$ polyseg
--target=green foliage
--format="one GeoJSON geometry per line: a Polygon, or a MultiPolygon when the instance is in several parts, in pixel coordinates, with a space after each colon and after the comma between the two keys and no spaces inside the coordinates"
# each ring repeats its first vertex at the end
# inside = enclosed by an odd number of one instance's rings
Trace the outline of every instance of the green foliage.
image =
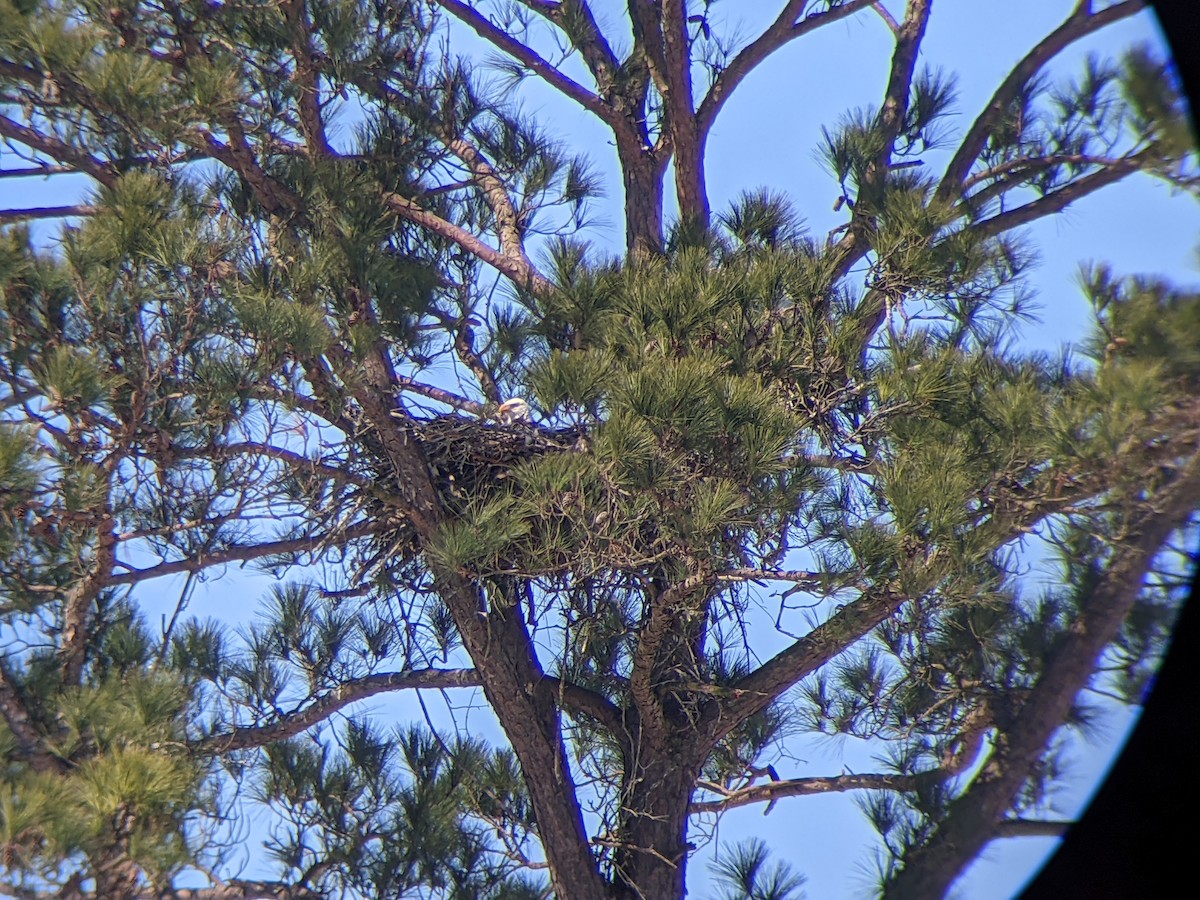
{"type": "Polygon", "coordinates": [[[450,747],[422,730],[410,729],[386,735],[365,725],[348,723],[339,738],[340,750],[296,739],[271,745],[257,790],[264,801],[279,803],[288,811],[268,844],[269,852],[302,881],[325,893],[349,890],[376,897],[400,897],[419,890],[441,896],[524,897],[541,888],[532,880],[514,875],[514,865],[488,857],[487,826],[519,829],[529,835],[528,802],[511,754],[489,751],[477,742],[461,739],[450,747]]]}
{"type": "MultiPolygon", "coordinates": [[[[445,35],[444,5],[415,2],[0,4],[4,135],[48,170],[82,172],[98,185],[54,239],[35,226],[0,231],[0,818],[0,878],[15,891],[80,889],[119,899],[169,890],[188,866],[225,875],[241,818],[267,810],[267,849],[284,889],[321,896],[547,898],[543,861],[584,860],[613,896],[650,896],[630,873],[685,866],[690,803],[739,805],[763,774],[798,765],[793,740],[835,734],[872,742],[883,760],[863,809],[881,836],[884,881],[945,836],[939,826],[987,780],[963,777],[985,757],[1006,777],[995,734],[1010,728],[1112,580],[1143,570],[1146,582],[1111,623],[1092,686],[1135,702],[1151,678],[1196,558],[1167,540],[1134,559],[1150,511],[1169,510],[1187,538],[1200,369],[1200,298],[1157,277],[1122,278],[1096,264],[1081,279],[1097,320],[1079,359],[1015,351],[1036,252],[1010,229],[1130,171],[1195,191],[1195,150],[1171,67],[1146,48],[1086,60],[1075,80],[1033,72],[985,115],[986,138],[949,182],[932,173],[957,104],[955,75],[933,67],[912,72],[906,89],[823,130],[818,153],[840,190],[841,226],[817,239],[786,195],[751,188],[711,217],[687,191],[687,127],[664,50],[646,45],[653,28],[631,20],[632,50],[608,44],[585,3],[463,6],[533,49],[556,27],[565,43],[542,58],[505,59],[496,84],[445,35]],[[569,78],[609,117],[629,187],[629,256],[609,259],[577,237],[602,186],[588,164],[517,90],[535,69],[569,78]],[[439,726],[376,728],[387,693],[484,686],[513,749],[439,726]],[[276,578],[255,605],[223,602],[215,618],[191,617],[209,579],[244,566],[276,578]],[[1056,586],[1028,586],[1026,549],[1037,541],[1060,548],[1056,586]],[[673,159],[682,221],[661,228],[659,187],[673,159]],[[502,400],[527,397],[535,422],[498,421],[502,400]],[[551,845],[578,820],[595,839],[583,850],[551,845]]],[[[1006,811],[1043,812],[1062,771],[1061,725],[1087,735],[1094,711],[1078,700],[1027,755],[1006,811]]],[[[719,858],[723,897],[798,898],[803,879],[754,840],[719,858]]],[[[741,51],[706,2],[687,5],[690,70],[727,92],[741,51]]],[[[796,23],[797,33],[846,11],[830,3],[796,23]]]]}
{"type": "Polygon", "coordinates": [[[720,896],[725,900],[799,900],[806,895],[801,889],[806,880],[805,876],[794,871],[788,863],[777,860],[771,865],[767,864],[769,851],[765,842],[757,837],[738,844],[712,864],[713,873],[725,887],[720,896]]]}

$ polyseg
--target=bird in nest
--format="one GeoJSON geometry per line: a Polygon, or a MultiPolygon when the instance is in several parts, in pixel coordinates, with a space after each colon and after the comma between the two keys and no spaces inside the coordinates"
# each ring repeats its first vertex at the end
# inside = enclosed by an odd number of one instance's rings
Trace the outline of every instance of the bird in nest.
{"type": "Polygon", "coordinates": [[[518,397],[509,399],[500,405],[495,416],[499,424],[506,426],[516,424],[532,424],[532,410],[527,401],[518,397]]]}

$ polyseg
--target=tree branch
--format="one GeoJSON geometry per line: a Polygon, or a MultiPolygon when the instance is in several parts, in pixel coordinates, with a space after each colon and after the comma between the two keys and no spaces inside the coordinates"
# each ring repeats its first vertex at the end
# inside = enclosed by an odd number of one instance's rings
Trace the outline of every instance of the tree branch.
{"type": "Polygon", "coordinates": [[[538,13],[562,29],[574,46],[580,52],[602,95],[610,88],[621,64],[600,28],[587,0],[576,0],[572,5],[572,16],[570,20],[563,14],[563,3],[541,0],[519,0],[522,4],[538,13]],[[582,23],[582,27],[572,32],[568,27],[569,22],[582,23]]]}
{"type": "MultiPolygon", "coordinates": [[[[895,48],[892,55],[889,79],[878,119],[881,149],[876,157],[868,165],[864,175],[861,193],[870,191],[883,183],[890,169],[893,149],[905,120],[911,93],[912,80],[919,49],[928,21],[931,9],[931,0],[909,0],[904,20],[895,32],[895,48]]],[[[835,247],[835,276],[841,278],[868,251],[867,220],[871,214],[866,204],[859,204],[854,210],[849,229],[835,247]]]]}
{"type": "Polygon", "coordinates": [[[272,555],[302,552],[316,552],[333,543],[343,543],[361,538],[370,537],[395,526],[390,526],[385,523],[374,522],[320,535],[249,545],[237,545],[223,549],[143,568],[137,568],[119,561],[113,564],[128,571],[105,578],[106,585],[134,584],[151,579],[176,574],[200,571],[208,567],[236,562],[243,562],[272,555]]]}
{"type": "Polygon", "coordinates": [[[50,135],[44,134],[22,125],[7,117],[0,115],[0,136],[20,143],[90,176],[98,182],[109,188],[115,187],[119,174],[111,165],[104,163],[50,135]]]}
{"type": "Polygon", "coordinates": [[[482,417],[486,408],[484,404],[466,398],[441,388],[419,382],[407,376],[397,376],[396,380],[402,391],[411,392],[439,402],[458,410],[482,417]]]}
{"type": "Polygon", "coordinates": [[[1069,183],[1035,200],[968,226],[970,231],[987,236],[993,236],[1062,211],[1071,203],[1100,189],[1123,179],[1133,173],[1141,170],[1145,161],[1152,156],[1152,148],[1148,148],[1138,154],[1118,160],[1106,167],[1069,183]]]}
{"type": "Polygon", "coordinates": [[[1144,0],[1125,0],[1094,13],[1088,0],[1080,0],[1069,17],[1030,51],[1008,74],[985,107],[972,124],[947,167],[935,193],[936,199],[949,200],[961,194],[964,181],[996,126],[1027,83],[1052,59],[1069,45],[1111,23],[1131,16],[1145,7],[1144,0]]]}
{"type": "Polygon", "coordinates": [[[823,623],[730,687],[730,699],[721,701],[721,713],[711,722],[707,739],[715,743],[748,717],[760,711],[793,685],[839,654],[893,614],[910,598],[885,586],[864,592],[858,599],[841,607],[823,623]]]}
{"type": "Polygon", "coordinates": [[[884,790],[900,792],[914,791],[927,778],[942,774],[936,771],[919,775],[865,774],[848,774],[830,777],[811,777],[774,781],[726,792],[716,784],[700,784],[707,789],[724,795],[720,800],[692,802],[689,810],[691,814],[722,813],[734,808],[765,802],[772,803],[782,798],[807,795],[837,793],[859,790],[884,790]]]}
{"type": "Polygon", "coordinates": [[[110,510],[106,507],[95,524],[97,544],[93,558],[87,561],[87,571],[67,594],[63,604],[63,621],[60,651],[64,683],[78,686],[81,678],[90,636],[90,611],[101,591],[111,583],[111,573],[116,561],[117,536],[115,532],[116,522],[110,510]]]}
{"type": "Polygon", "coordinates": [[[697,128],[702,135],[709,132],[718,114],[735,90],[754,69],[776,51],[788,43],[821,27],[848,17],[872,5],[872,0],[850,0],[840,6],[807,15],[798,23],[795,18],[802,14],[809,0],[789,0],[774,22],[736,55],[714,81],[702,101],[696,114],[697,128]]]}
{"type": "Polygon", "coordinates": [[[90,216],[96,213],[97,207],[86,204],[46,207],[17,208],[0,210],[0,225],[29,220],[53,218],[82,217],[90,216]]]}
{"type": "Polygon", "coordinates": [[[465,250],[497,270],[518,285],[536,293],[547,291],[553,288],[551,282],[541,274],[523,252],[518,255],[508,255],[488,245],[472,233],[424,209],[412,200],[391,192],[384,197],[385,204],[394,212],[407,220],[426,228],[438,235],[457,244],[465,250]]]}
{"type": "Polygon", "coordinates": [[[65,770],[65,763],[45,749],[44,740],[33,722],[23,699],[11,680],[7,667],[0,662],[0,712],[16,744],[16,748],[19,758],[27,761],[36,771],[57,773],[65,770]]]}
{"type": "Polygon", "coordinates": [[[650,738],[662,748],[666,748],[667,732],[661,698],[656,690],[655,679],[659,654],[668,636],[679,623],[688,598],[709,583],[712,577],[706,570],[694,573],[662,590],[652,601],[649,619],[640,631],[630,670],[630,693],[638,709],[643,727],[650,738]]]}
{"type": "Polygon", "coordinates": [[[293,46],[292,55],[296,68],[294,79],[299,83],[299,118],[306,145],[314,156],[328,158],[334,154],[328,140],[320,100],[320,73],[316,63],[317,56],[312,43],[312,27],[307,15],[304,0],[280,0],[280,8],[293,30],[293,46]]]}
{"type": "Polygon", "coordinates": [[[192,742],[190,746],[194,751],[206,755],[214,755],[263,746],[292,737],[327,719],[350,704],[384,693],[406,690],[478,687],[482,683],[475,669],[440,669],[426,668],[407,671],[375,674],[345,682],[301,709],[284,715],[277,721],[264,725],[238,727],[229,732],[208,736],[192,742]]]}
{"type": "Polygon", "coordinates": [[[459,0],[435,0],[437,4],[470,27],[481,37],[524,65],[553,87],[591,112],[614,128],[618,128],[618,118],[610,107],[598,96],[563,73],[529,47],[502,29],[496,26],[475,9],[459,0]]]}

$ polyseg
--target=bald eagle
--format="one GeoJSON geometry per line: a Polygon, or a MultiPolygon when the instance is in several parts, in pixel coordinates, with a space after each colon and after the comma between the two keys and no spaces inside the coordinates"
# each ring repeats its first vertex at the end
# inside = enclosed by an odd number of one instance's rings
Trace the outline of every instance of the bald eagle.
{"type": "Polygon", "coordinates": [[[527,401],[520,397],[507,400],[499,406],[497,413],[497,420],[501,425],[528,424],[532,423],[532,411],[527,401]]]}

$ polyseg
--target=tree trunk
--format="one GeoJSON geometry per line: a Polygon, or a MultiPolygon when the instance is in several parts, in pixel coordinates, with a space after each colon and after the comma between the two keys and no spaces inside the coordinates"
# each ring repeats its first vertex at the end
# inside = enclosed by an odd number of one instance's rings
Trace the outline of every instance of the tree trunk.
{"type": "Polygon", "coordinates": [[[628,255],[631,259],[661,251],[663,243],[663,180],[665,172],[665,164],[654,157],[651,152],[637,146],[626,147],[618,142],[618,153],[622,170],[625,194],[626,232],[626,243],[628,255]]]}
{"type": "Polygon", "coordinates": [[[621,805],[620,845],[615,854],[616,896],[623,898],[683,898],[686,892],[686,866],[689,847],[687,840],[688,813],[699,767],[688,764],[684,755],[654,749],[643,736],[626,768],[621,805]]]}

